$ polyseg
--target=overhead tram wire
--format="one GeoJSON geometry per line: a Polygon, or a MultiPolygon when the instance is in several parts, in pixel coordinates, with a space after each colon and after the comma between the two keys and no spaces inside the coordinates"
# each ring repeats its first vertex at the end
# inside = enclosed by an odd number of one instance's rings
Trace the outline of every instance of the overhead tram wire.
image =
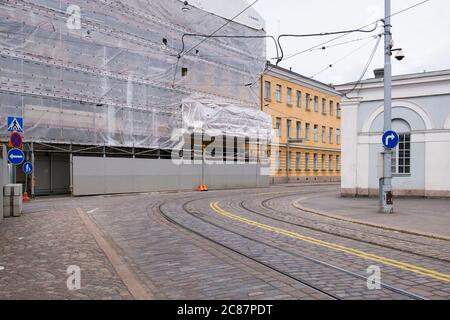
{"type": "Polygon", "coordinates": [[[352,89],[344,93],[344,96],[348,99],[352,99],[347,96],[347,95],[354,91],[360,85],[372,62],[379,45],[382,38],[383,37],[379,37],[372,52],[366,65],[360,77],[356,83],[354,85],[352,89]]]}
{"type": "Polygon", "coordinates": [[[317,37],[333,35],[339,34],[343,34],[345,35],[358,32],[359,33],[370,33],[374,31],[378,28],[378,21],[379,23],[378,19],[377,22],[368,25],[376,24],[375,25],[375,27],[369,30],[364,30],[365,27],[358,29],[340,31],[330,32],[321,33],[305,34],[283,34],[279,35],[277,40],[281,54],[281,56],[277,61],[276,65],[278,65],[284,58],[284,52],[283,48],[281,44],[281,40],[282,38],[291,37],[297,38],[312,37],[317,37]]]}
{"type": "Polygon", "coordinates": [[[370,41],[366,42],[362,45],[357,48],[334,62],[330,64],[329,65],[318,72],[311,76],[311,78],[315,78],[318,75],[326,71],[327,70],[332,68],[337,64],[343,61],[354,54],[368,45],[374,40],[378,39],[377,38],[382,36],[382,34],[379,34],[377,35],[369,37],[372,39],[370,41]]]}
{"type": "MultiPolygon", "coordinates": [[[[302,54],[310,51],[314,49],[319,48],[327,44],[351,34],[352,33],[345,33],[347,34],[342,34],[336,37],[326,41],[318,44],[314,46],[298,52],[290,55],[287,57],[282,59],[285,61],[292,58],[302,54]]],[[[410,10],[416,7],[426,3],[430,1],[431,0],[425,0],[410,6],[406,8],[396,12],[390,15],[389,17],[392,17],[400,14],[410,10]]],[[[378,24],[378,22],[383,21],[383,19],[388,18],[386,17],[382,19],[380,19],[379,19],[373,22],[359,28],[359,29],[363,29],[373,24],[378,24]]]]}
{"type": "MultiPolygon", "coordinates": [[[[321,51],[332,48],[345,45],[348,44],[357,42],[372,38],[375,35],[371,35],[371,36],[359,38],[354,39],[343,42],[338,43],[326,46],[324,45],[332,41],[335,41],[337,38],[332,39],[328,41],[317,45],[308,49],[295,53],[288,55],[283,61],[289,60],[290,59],[303,53],[311,52],[316,51],[321,51]]],[[[276,58],[271,58],[274,59],[278,59],[276,58]]]]}
{"type": "Polygon", "coordinates": [[[237,14],[232,18],[228,20],[221,26],[213,32],[207,37],[203,39],[198,43],[185,52],[181,51],[180,52],[177,57],[177,62],[175,67],[173,80],[172,87],[176,86],[175,85],[176,75],[178,71],[179,62],[182,57],[190,52],[195,49],[207,40],[212,37],[226,26],[232,22],[246,11],[256,4],[259,0],[256,0],[253,2],[237,14]]]}
{"type": "Polygon", "coordinates": [[[204,42],[215,35],[215,34],[221,30],[230,23],[234,21],[236,19],[246,11],[256,4],[259,0],[255,0],[254,2],[249,5],[237,14],[232,18],[230,19],[225,23],[217,29],[204,39],[202,40],[197,44],[185,52],[181,51],[178,56],[180,57],[180,58],[189,53],[193,50],[197,48],[199,46],[204,42]]]}

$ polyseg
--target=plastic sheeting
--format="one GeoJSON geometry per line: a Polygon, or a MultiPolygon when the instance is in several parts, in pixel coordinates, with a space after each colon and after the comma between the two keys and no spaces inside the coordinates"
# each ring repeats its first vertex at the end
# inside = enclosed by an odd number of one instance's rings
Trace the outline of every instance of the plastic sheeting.
{"type": "MultiPolygon", "coordinates": [[[[194,7],[183,12],[183,3],[177,0],[95,0],[59,1],[53,0],[36,0],[28,1],[0,0],[0,108],[2,141],[7,138],[6,116],[24,116],[26,140],[42,142],[170,149],[175,143],[171,138],[174,128],[194,128],[200,123],[206,128],[233,135],[254,135],[271,129],[270,118],[259,111],[259,78],[265,67],[265,42],[263,38],[253,39],[219,38],[209,39],[178,60],[177,56],[182,48],[181,38],[184,33],[210,34],[226,23],[225,19],[194,7]],[[76,8],[80,8],[78,21],[76,8]],[[79,28],[73,26],[80,22],[79,28]]],[[[258,36],[265,35],[264,30],[256,30],[238,23],[233,22],[226,25],[217,35],[239,35],[258,36]]],[[[185,37],[185,48],[190,49],[203,39],[196,37],[185,37]]]]}
{"type": "Polygon", "coordinates": [[[271,117],[267,114],[261,112],[255,109],[238,107],[227,103],[219,103],[215,100],[202,98],[190,99],[183,100],[182,120],[183,118],[183,131],[188,132],[201,132],[209,136],[217,136],[224,135],[240,137],[258,138],[261,140],[270,140],[272,132],[271,117]]]}

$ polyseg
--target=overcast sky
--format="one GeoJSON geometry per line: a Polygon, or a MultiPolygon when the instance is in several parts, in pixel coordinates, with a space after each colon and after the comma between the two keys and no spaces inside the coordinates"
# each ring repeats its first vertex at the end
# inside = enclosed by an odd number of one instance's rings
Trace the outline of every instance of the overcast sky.
{"type": "MultiPolygon", "coordinates": [[[[268,34],[276,36],[282,33],[314,33],[358,28],[376,20],[384,15],[384,0],[259,0],[255,7],[266,21],[266,29],[268,34]]],[[[392,18],[393,32],[395,47],[403,47],[406,57],[401,63],[393,59],[393,74],[399,74],[446,69],[450,69],[450,0],[431,0],[430,1],[392,18]]],[[[361,74],[375,45],[376,40],[366,39],[332,48],[305,53],[281,63],[282,66],[307,76],[311,76],[344,57],[348,57],[314,78],[320,81],[337,84],[357,80],[361,74]]],[[[285,56],[307,49],[332,37],[322,37],[318,38],[310,38],[284,39],[282,43],[285,50],[285,56]]],[[[383,42],[380,42],[376,55],[365,77],[369,78],[373,77],[373,68],[383,67],[383,42]]],[[[417,3],[422,0],[392,0],[392,13],[396,12],[417,3]]],[[[342,43],[353,39],[368,38],[368,34],[356,33],[338,40],[334,43],[342,43]]],[[[268,58],[276,56],[274,45],[268,41],[268,58]]]]}

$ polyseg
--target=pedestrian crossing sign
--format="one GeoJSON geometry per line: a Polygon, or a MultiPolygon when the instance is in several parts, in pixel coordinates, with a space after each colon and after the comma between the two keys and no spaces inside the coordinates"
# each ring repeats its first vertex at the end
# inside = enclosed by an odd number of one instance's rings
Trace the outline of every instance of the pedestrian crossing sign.
{"type": "Polygon", "coordinates": [[[15,117],[9,116],[8,119],[8,132],[14,132],[23,133],[24,129],[23,124],[23,118],[19,117],[15,117]]]}

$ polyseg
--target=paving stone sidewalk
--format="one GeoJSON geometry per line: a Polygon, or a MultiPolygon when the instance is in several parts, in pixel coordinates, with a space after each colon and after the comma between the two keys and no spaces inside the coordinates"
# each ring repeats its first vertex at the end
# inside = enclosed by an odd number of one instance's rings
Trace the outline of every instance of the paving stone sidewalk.
{"type": "Polygon", "coordinates": [[[378,199],[374,198],[345,198],[340,196],[339,191],[333,193],[324,193],[308,197],[300,200],[297,204],[306,209],[325,214],[340,217],[365,223],[373,224],[401,230],[406,230],[423,234],[429,234],[444,237],[450,239],[450,199],[401,198],[396,198],[394,204],[395,210],[395,214],[383,214],[378,212],[378,199]]]}
{"type": "Polygon", "coordinates": [[[25,213],[22,217],[5,219],[0,225],[0,300],[9,299],[109,299],[133,299],[129,292],[115,272],[113,268],[77,214],[74,210],[53,210],[49,208],[31,213],[25,209],[25,213]],[[67,268],[72,265],[81,267],[81,290],[69,291],[67,287],[67,268]]]}

